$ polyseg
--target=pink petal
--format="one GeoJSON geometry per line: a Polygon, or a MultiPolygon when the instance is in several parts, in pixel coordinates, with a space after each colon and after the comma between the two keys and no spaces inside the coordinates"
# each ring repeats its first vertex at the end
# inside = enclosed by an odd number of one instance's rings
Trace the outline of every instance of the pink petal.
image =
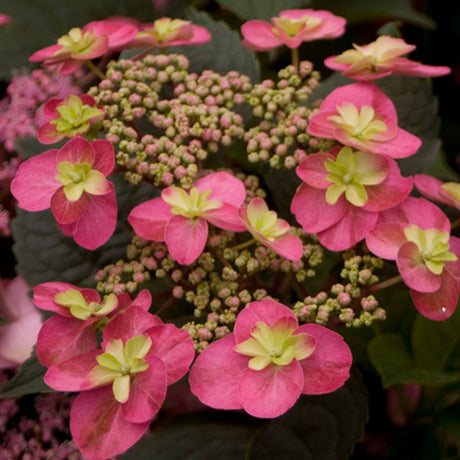
{"type": "Polygon", "coordinates": [[[248,306],[241,311],[237,317],[234,328],[235,343],[240,343],[251,337],[251,333],[255,324],[258,322],[262,322],[268,325],[269,327],[282,318],[288,318],[292,323],[292,327],[294,327],[298,324],[297,319],[291,309],[280,303],[268,298],[265,298],[260,301],[251,302],[248,306]]]}
{"type": "Polygon", "coordinates": [[[398,58],[394,63],[394,72],[404,75],[410,76],[429,77],[434,77],[443,76],[451,73],[451,69],[446,66],[436,66],[426,65],[416,62],[410,60],[405,58],[398,58]]]}
{"type": "Polygon", "coordinates": [[[246,196],[246,190],[244,185],[240,180],[228,173],[224,172],[218,172],[216,173],[212,173],[202,178],[197,180],[194,185],[200,193],[207,190],[213,190],[208,199],[211,200],[216,200],[233,205],[237,208],[241,206],[246,196]]]}
{"type": "Polygon", "coordinates": [[[94,330],[91,322],[84,322],[79,319],[55,315],[44,322],[38,336],[37,345],[37,357],[44,366],[49,367],[84,353],[88,352],[97,348],[97,342],[94,330]]]}
{"type": "Polygon", "coordinates": [[[131,423],[136,423],[149,422],[159,411],[165,399],[167,386],[166,379],[166,372],[164,364],[160,358],[149,354],[145,358],[149,365],[148,369],[142,372],[136,374],[130,385],[130,391],[129,398],[125,403],[121,405],[124,417],[131,423]]]}
{"type": "Polygon", "coordinates": [[[182,265],[187,265],[192,263],[200,256],[204,249],[207,240],[208,232],[208,226],[206,220],[201,218],[191,219],[178,215],[170,219],[165,228],[165,242],[168,248],[171,257],[182,265]]]}
{"type": "Polygon", "coordinates": [[[110,173],[111,174],[115,165],[115,156],[114,149],[111,143],[106,140],[101,139],[92,142],[91,145],[95,152],[95,159],[92,168],[99,171],[107,177],[110,173]]]}
{"type": "Polygon", "coordinates": [[[57,175],[56,160],[57,150],[53,149],[31,158],[21,163],[11,184],[10,188],[11,192],[18,202],[18,206],[28,211],[41,211],[51,207],[51,199],[56,190],[61,187],[61,183],[54,177],[57,175]]]}
{"type": "Polygon", "coordinates": [[[302,333],[307,333],[314,337],[316,344],[315,351],[306,359],[299,361],[304,375],[304,386],[302,390],[302,394],[322,394],[332,392],[339,388],[346,382],[349,377],[349,372],[353,358],[349,348],[340,335],[325,327],[314,324],[304,324],[297,329],[293,334],[302,333]]]}
{"type": "Polygon", "coordinates": [[[414,290],[410,290],[411,297],[418,311],[424,316],[431,320],[442,321],[449,318],[455,310],[458,300],[459,291],[458,284],[454,277],[445,270],[441,275],[441,286],[437,291],[429,293],[418,292],[414,290]]]}
{"type": "Polygon", "coordinates": [[[171,324],[155,326],[145,331],[152,338],[152,346],[149,353],[160,358],[166,367],[167,379],[167,385],[173,384],[187,373],[192,362],[195,356],[194,345],[192,340],[187,332],[180,329],[171,324]]]}
{"type": "Polygon", "coordinates": [[[89,460],[103,460],[124,452],[137,442],[149,428],[150,421],[142,423],[131,423],[124,417],[121,405],[114,399],[111,386],[80,393],[74,401],[70,415],[70,427],[73,438],[84,456],[89,460]]]}
{"type": "Polygon", "coordinates": [[[59,61],[55,66],[52,61],[50,62],[45,62],[45,64],[49,66],[49,69],[62,75],[68,75],[73,73],[79,69],[84,65],[84,59],[76,59],[68,58],[63,61],[59,61]]]}
{"type": "MultiPolygon", "coordinates": [[[[42,112],[45,119],[47,121],[53,120],[60,117],[59,113],[57,112],[57,108],[64,100],[64,98],[52,98],[47,101],[44,105],[42,109],[42,112]]],[[[56,125],[51,125],[55,129],[56,129],[56,125]]]]}
{"type": "Polygon", "coordinates": [[[418,247],[415,242],[407,241],[399,249],[396,261],[397,263],[398,269],[405,283],[410,288],[422,292],[433,292],[439,289],[441,282],[441,277],[430,271],[427,266],[423,263],[422,256],[418,247]]]}
{"type": "Polygon", "coordinates": [[[142,289],[136,297],[130,304],[131,307],[138,307],[148,312],[152,302],[152,296],[149,290],[147,289],[142,289]]]}
{"type": "Polygon", "coordinates": [[[170,211],[172,206],[164,202],[162,198],[155,198],[145,202],[133,208],[128,217],[128,221],[133,228],[136,234],[142,238],[155,241],[164,241],[164,231],[167,223],[173,216],[170,211]]]}
{"type": "Polygon", "coordinates": [[[81,163],[87,163],[91,166],[95,163],[96,154],[92,144],[85,139],[81,137],[76,137],[69,140],[58,152],[56,158],[56,163],[59,164],[62,162],[67,161],[72,164],[81,163]]]}
{"type": "Polygon", "coordinates": [[[275,252],[285,258],[292,261],[296,261],[301,259],[303,255],[303,245],[301,239],[291,233],[287,233],[271,241],[265,238],[261,238],[261,240],[266,246],[270,248],[275,252]]]}
{"type": "Polygon", "coordinates": [[[29,296],[30,289],[28,285],[21,276],[17,276],[10,280],[4,279],[0,281],[0,318],[7,320],[16,320],[30,313],[38,311],[29,296]]]}
{"type": "Polygon", "coordinates": [[[92,22],[86,25],[83,29],[83,31],[94,30],[96,34],[105,34],[108,39],[108,46],[110,50],[118,49],[133,39],[137,35],[138,29],[135,25],[128,22],[123,18],[112,17],[105,20],[92,22]]]}
{"type": "Polygon", "coordinates": [[[221,339],[212,343],[198,356],[191,369],[189,375],[190,388],[193,394],[199,398],[201,402],[213,408],[222,409],[241,409],[242,406],[238,396],[238,388],[239,382],[244,372],[248,367],[249,358],[237,353],[232,349],[235,345],[234,334],[231,333],[221,339]]]}
{"type": "Polygon", "coordinates": [[[217,227],[230,231],[241,232],[246,230],[246,227],[242,223],[239,216],[238,212],[238,208],[230,204],[224,203],[222,207],[218,209],[209,211],[206,216],[206,220],[210,223],[217,227]]]}
{"type": "Polygon", "coordinates": [[[191,38],[181,39],[180,38],[171,40],[171,41],[165,44],[165,46],[189,45],[196,44],[202,44],[208,42],[212,37],[208,30],[204,27],[191,24],[190,26],[193,34],[191,38]]]}
{"type": "MultiPolygon", "coordinates": [[[[415,154],[422,145],[422,141],[416,136],[398,127],[395,138],[381,142],[374,141],[371,146],[365,146],[367,150],[374,153],[385,154],[392,158],[398,159],[399,158],[404,158],[415,154]]],[[[356,143],[356,148],[359,148],[360,143],[356,143]]]]}
{"type": "Polygon", "coordinates": [[[404,231],[404,225],[394,222],[392,223],[385,223],[375,226],[372,230],[366,237],[366,245],[372,253],[384,259],[396,260],[399,249],[407,240],[404,231]]]}
{"type": "Polygon", "coordinates": [[[39,128],[37,136],[38,141],[43,144],[47,145],[48,144],[52,144],[64,139],[65,136],[60,133],[56,130],[56,126],[48,122],[39,128]]]}
{"type": "Polygon", "coordinates": [[[328,172],[324,165],[327,160],[335,160],[337,154],[342,147],[338,146],[325,153],[312,154],[306,157],[296,169],[296,173],[305,183],[314,188],[326,190],[333,183],[325,178],[330,174],[328,172]]]}
{"type": "Polygon", "coordinates": [[[273,26],[265,21],[259,20],[252,20],[245,23],[241,26],[241,32],[245,40],[244,45],[251,49],[265,51],[282,45],[284,43],[273,32],[273,26]]]}
{"type": "Polygon", "coordinates": [[[238,390],[240,400],[245,411],[254,417],[267,418],[274,418],[280,416],[293,406],[299,397],[304,386],[304,379],[302,369],[298,361],[294,359],[290,364],[283,366],[269,365],[265,369],[258,371],[247,369],[241,378],[238,390]]]}
{"type": "Polygon", "coordinates": [[[455,207],[460,210],[460,204],[446,193],[441,188],[444,182],[434,177],[427,175],[423,174],[419,174],[414,176],[415,185],[418,191],[425,197],[431,200],[444,204],[455,207]]]}
{"type": "Polygon", "coordinates": [[[37,51],[33,55],[29,57],[29,61],[34,62],[36,62],[45,61],[53,58],[54,54],[58,51],[62,49],[62,45],[55,44],[37,51]]]}
{"type": "Polygon", "coordinates": [[[62,186],[53,194],[51,201],[51,209],[56,220],[60,224],[71,224],[81,219],[87,210],[89,194],[83,193],[78,200],[72,201],[68,200],[64,191],[64,186],[62,186]]]}
{"type": "Polygon", "coordinates": [[[449,251],[454,253],[457,257],[457,261],[446,262],[445,269],[458,280],[460,280],[460,238],[454,237],[456,236],[451,236],[449,240],[449,251]]]}

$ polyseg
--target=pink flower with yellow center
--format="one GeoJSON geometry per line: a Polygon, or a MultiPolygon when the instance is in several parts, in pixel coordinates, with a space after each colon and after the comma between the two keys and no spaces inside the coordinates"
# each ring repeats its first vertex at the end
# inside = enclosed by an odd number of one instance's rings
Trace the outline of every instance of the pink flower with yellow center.
{"type": "Polygon", "coordinates": [[[433,201],[453,207],[460,211],[460,183],[448,181],[444,182],[434,177],[423,174],[414,175],[414,182],[417,189],[423,196],[433,201]]]}
{"type": "Polygon", "coordinates": [[[255,239],[271,249],[278,254],[290,260],[299,260],[303,254],[303,246],[301,240],[290,232],[290,226],[288,222],[278,217],[276,212],[269,209],[265,201],[261,198],[253,198],[250,202],[247,207],[241,207],[239,210],[240,217],[247,229],[255,239]]]}
{"type": "Polygon", "coordinates": [[[18,206],[28,211],[40,211],[50,208],[61,230],[67,235],[72,236],[78,244],[88,249],[95,249],[105,243],[114,232],[117,219],[117,208],[114,187],[106,178],[113,170],[115,162],[114,149],[107,140],[97,140],[91,143],[79,136],[68,141],[60,150],[54,149],[28,159],[21,164],[11,184],[11,192],[18,201],[18,206]]]}
{"type": "Polygon", "coordinates": [[[297,190],[291,204],[291,211],[307,233],[316,233],[320,242],[328,249],[336,251],[348,249],[364,238],[369,233],[376,223],[380,212],[398,205],[407,197],[412,188],[412,179],[402,177],[395,161],[387,156],[360,151],[354,151],[349,147],[335,147],[328,152],[309,155],[299,166],[296,171],[303,182],[297,190]]]}
{"type": "Polygon", "coordinates": [[[410,294],[415,305],[421,314],[432,320],[444,320],[451,316],[456,306],[459,293],[458,283],[460,279],[460,239],[450,235],[450,222],[443,212],[433,204],[422,198],[409,197],[397,207],[381,213],[378,223],[366,238],[366,244],[373,253],[382,258],[396,261],[401,276],[404,282],[410,289],[410,294]]]}
{"type": "Polygon", "coordinates": [[[194,349],[193,342],[187,332],[181,330],[171,324],[164,324],[160,318],[150,314],[142,308],[131,306],[124,312],[118,313],[104,328],[101,349],[94,349],[51,366],[45,374],[44,381],[52,388],[59,391],[81,391],[72,404],[70,416],[70,427],[73,438],[86,458],[95,460],[108,458],[122,453],[138,441],[148,428],[153,417],[158,413],[165,398],[167,387],[178,380],[186,374],[194,357],[194,349]]]}
{"type": "Polygon", "coordinates": [[[212,38],[207,29],[201,26],[194,25],[189,21],[178,19],[173,19],[164,17],[157,20],[152,24],[144,24],[134,38],[128,45],[132,48],[138,47],[161,48],[170,46],[185,45],[202,44],[207,42],[212,38]]]}
{"type": "Polygon", "coordinates": [[[161,198],[155,198],[137,206],[132,210],[128,217],[129,222],[138,236],[148,240],[165,242],[172,258],[181,264],[190,264],[198,258],[205,247],[208,235],[208,222],[222,229],[233,231],[244,231],[245,229],[238,215],[238,209],[244,201],[246,194],[244,184],[233,176],[225,172],[216,172],[204,177],[196,181],[190,191],[186,191],[178,187],[169,187],[161,192],[161,198]]]}
{"type": "Polygon", "coordinates": [[[80,135],[86,135],[97,139],[97,133],[91,133],[90,128],[98,126],[94,124],[103,119],[105,113],[103,109],[96,107],[96,102],[94,98],[88,95],[84,94],[80,96],[76,95],[70,95],[65,98],[54,98],[47,101],[43,108],[43,113],[46,123],[40,127],[38,134],[38,140],[43,144],[50,144],[55,143],[67,137],[74,137],[80,135]]]}
{"type": "Polygon", "coordinates": [[[385,154],[393,158],[402,158],[415,154],[421,145],[419,138],[398,127],[398,121],[395,107],[389,98],[376,86],[372,83],[366,82],[360,82],[337,88],[326,97],[320,106],[319,113],[313,116],[307,129],[308,133],[314,136],[329,139],[334,139],[343,144],[365,151],[374,153],[385,154]]]}
{"type": "Polygon", "coordinates": [[[273,17],[270,23],[260,20],[252,20],[247,22],[242,25],[241,30],[244,39],[242,43],[245,47],[258,51],[266,51],[284,45],[290,48],[298,48],[302,42],[339,37],[344,34],[346,19],[334,15],[328,11],[323,10],[301,9],[280,11],[279,17],[273,17]]]}
{"type": "Polygon", "coordinates": [[[416,46],[407,44],[403,39],[382,35],[377,38],[374,42],[363,46],[353,45],[354,49],[348,50],[337,56],[331,56],[325,60],[325,65],[331,69],[339,71],[344,75],[357,80],[373,80],[384,77],[393,73],[411,76],[430,77],[435,77],[445,75],[450,73],[450,68],[443,66],[434,66],[426,65],[401,57],[415,50],[416,46]]]}
{"type": "Polygon", "coordinates": [[[263,418],[273,418],[282,414],[295,404],[301,394],[322,394],[331,392],[342,386],[349,376],[349,370],[352,360],[351,352],[340,336],[327,328],[314,324],[299,325],[293,311],[274,300],[264,299],[259,302],[253,302],[240,312],[235,323],[234,332],[219,340],[210,344],[198,357],[190,370],[189,379],[191,390],[204,404],[217,409],[243,409],[251,415],[263,418]]]}

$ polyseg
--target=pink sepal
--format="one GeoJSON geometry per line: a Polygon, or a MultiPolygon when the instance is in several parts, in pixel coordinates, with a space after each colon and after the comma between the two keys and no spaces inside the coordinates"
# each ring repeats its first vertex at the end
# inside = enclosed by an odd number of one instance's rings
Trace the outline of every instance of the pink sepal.
{"type": "Polygon", "coordinates": [[[219,228],[231,231],[238,232],[246,231],[246,227],[241,223],[238,213],[238,208],[230,204],[224,203],[222,207],[214,210],[209,211],[206,216],[206,220],[210,223],[219,228]]]}
{"type": "Polygon", "coordinates": [[[445,263],[445,269],[449,271],[457,280],[460,280],[460,238],[453,236],[451,236],[449,240],[449,251],[454,253],[457,257],[457,260],[448,262],[445,263]]]}
{"type": "Polygon", "coordinates": [[[63,185],[53,194],[51,201],[51,210],[58,224],[71,224],[81,219],[86,212],[88,204],[88,194],[83,193],[78,200],[72,201],[68,200],[65,194],[63,185]]]}
{"type": "Polygon", "coordinates": [[[393,222],[386,222],[375,226],[372,230],[366,237],[366,244],[370,251],[379,257],[384,258],[382,259],[396,260],[399,248],[407,241],[404,232],[404,226],[399,223],[393,222]]]}
{"type": "Polygon", "coordinates": [[[302,390],[302,394],[324,394],[334,391],[343,385],[349,377],[349,372],[353,358],[349,348],[340,335],[325,327],[314,324],[304,324],[297,329],[293,334],[306,333],[314,337],[316,344],[313,354],[299,362],[302,368],[304,379],[304,386],[302,390]]]}
{"type": "Polygon", "coordinates": [[[44,48],[35,52],[32,56],[29,57],[29,61],[34,62],[39,62],[48,60],[53,58],[54,54],[58,51],[62,49],[61,45],[56,44],[44,48]]]}
{"type": "Polygon", "coordinates": [[[325,153],[312,154],[306,157],[296,169],[296,172],[299,178],[305,183],[313,188],[325,190],[332,185],[332,182],[326,179],[329,174],[324,165],[328,159],[335,161],[337,155],[341,149],[341,146],[337,146],[325,153]]]}
{"type": "Polygon", "coordinates": [[[443,76],[451,73],[451,69],[446,66],[435,66],[427,65],[412,61],[408,59],[404,58],[397,58],[394,64],[394,72],[397,73],[408,76],[425,77],[434,77],[443,76]]]}
{"type": "Polygon", "coordinates": [[[137,307],[142,309],[148,312],[152,302],[152,296],[149,290],[148,289],[144,289],[139,292],[139,293],[135,298],[135,299],[129,301],[129,307],[137,307]]]}
{"type": "Polygon", "coordinates": [[[64,139],[65,136],[56,130],[56,126],[48,122],[40,126],[37,134],[37,138],[39,142],[45,145],[52,144],[64,139]]]}
{"type": "Polygon", "coordinates": [[[233,205],[238,208],[243,202],[246,196],[246,190],[244,185],[241,180],[240,180],[226,172],[215,172],[217,173],[212,173],[194,182],[194,185],[200,193],[207,190],[212,190],[208,200],[216,200],[233,205]]]}
{"type": "Polygon", "coordinates": [[[262,370],[257,371],[247,368],[240,381],[238,390],[240,401],[242,402],[244,410],[252,416],[262,418],[274,418],[281,415],[294,405],[299,397],[304,386],[304,379],[301,366],[298,361],[294,359],[287,365],[283,366],[269,365],[262,370]]]}
{"type": "Polygon", "coordinates": [[[91,22],[84,27],[83,31],[94,30],[96,35],[106,34],[108,41],[108,49],[112,51],[122,49],[122,47],[133,39],[137,34],[139,30],[135,20],[130,18],[118,17],[110,17],[104,20],[91,22]]]}
{"type": "MultiPolygon", "coordinates": [[[[260,20],[252,20],[245,23],[241,26],[241,32],[244,38],[242,43],[246,48],[258,51],[267,51],[273,48],[283,45],[283,41],[273,33],[273,25],[267,22],[260,20]]],[[[298,39],[299,44],[297,46],[301,43],[298,39]]]]}
{"type": "Polygon", "coordinates": [[[94,162],[91,168],[101,172],[106,177],[111,174],[114,168],[115,164],[115,154],[113,146],[109,141],[103,139],[99,139],[94,141],[90,144],[95,152],[95,157],[94,162]]]}
{"type": "Polygon", "coordinates": [[[248,367],[249,358],[237,353],[233,350],[235,343],[234,333],[231,333],[221,339],[212,343],[198,356],[189,373],[189,378],[190,388],[193,394],[199,398],[202,403],[213,408],[224,409],[241,409],[242,405],[239,399],[238,392],[239,382],[243,374],[248,367]]]}
{"type": "Polygon", "coordinates": [[[87,163],[92,167],[94,163],[96,158],[96,153],[92,143],[81,137],[75,137],[68,141],[58,152],[56,156],[56,164],[66,161],[72,164],[81,163],[87,163]]]}
{"type": "Polygon", "coordinates": [[[142,238],[155,241],[164,241],[165,238],[164,233],[167,222],[172,218],[171,206],[165,202],[164,202],[162,198],[154,198],[154,199],[144,202],[132,209],[128,217],[128,221],[133,228],[136,234],[142,238]]]}
{"type": "Polygon", "coordinates": [[[297,261],[301,259],[303,255],[303,245],[301,240],[296,236],[290,233],[286,233],[272,241],[262,237],[261,240],[263,244],[270,248],[276,253],[289,260],[293,261],[297,261]]]}
{"type": "Polygon", "coordinates": [[[147,430],[150,424],[150,420],[142,423],[132,423],[126,420],[123,414],[122,406],[114,399],[111,387],[108,386],[80,393],[73,402],[70,415],[70,427],[73,438],[84,456],[89,460],[104,460],[124,452],[138,441],[147,430]]]}

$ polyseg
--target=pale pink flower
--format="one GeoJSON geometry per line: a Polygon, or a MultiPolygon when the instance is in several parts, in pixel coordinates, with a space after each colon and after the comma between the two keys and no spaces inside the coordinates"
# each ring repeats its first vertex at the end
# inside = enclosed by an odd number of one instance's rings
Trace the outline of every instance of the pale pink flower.
{"type": "Polygon", "coordinates": [[[290,226],[288,222],[277,217],[276,211],[270,211],[265,201],[261,198],[253,198],[250,202],[247,207],[241,207],[239,210],[239,216],[247,229],[255,239],[286,259],[295,261],[300,259],[303,254],[303,246],[301,240],[290,232],[290,226]]]}
{"type": "Polygon", "coordinates": [[[459,293],[460,267],[460,239],[450,235],[450,222],[446,215],[434,204],[422,198],[409,197],[397,207],[381,213],[377,224],[366,237],[366,243],[371,252],[384,259],[395,260],[400,274],[404,282],[409,288],[412,299],[416,307],[421,314],[432,320],[444,320],[450,317],[454,311],[457,303],[459,293]]]}
{"type": "Polygon", "coordinates": [[[73,437],[84,456],[90,460],[101,460],[122,453],[134,444],[146,431],[152,419],[158,412],[165,398],[167,387],[186,374],[194,357],[194,345],[188,333],[171,324],[164,324],[161,319],[138,307],[130,307],[124,312],[118,314],[107,325],[104,330],[101,348],[74,357],[49,368],[44,379],[50,387],[59,391],[81,391],[72,405],[70,416],[70,426],[73,437]]]}
{"type": "Polygon", "coordinates": [[[414,183],[418,191],[425,197],[433,201],[453,207],[460,211],[460,183],[448,181],[449,182],[444,182],[434,177],[423,174],[414,175],[414,183]]]}
{"type": "Polygon", "coordinates": [[[0,369],[6,369],[15,367],[20,364],[29,357],[36,342],[39,331],[42,324],[41,314],[35,307],[28,295],[29,288],[25,282],[21,277],[18,276],[11,280],[0,280],[0,319],[5,320],[7,324],[0,326],[0,369]]]}
{"type": "Polygon", "coordinates": [[[403,39],[382,35],[377,38],[374,42],[363,46],[353,45],[354,49],[348,50],[337,56],[331,56],[325,60],[325,65],[331,69],[339,71],[344,75],[357,80],[374,80],[395,73],[409,76],[432,77],[442,76],[451,73],[451,68],[444,66],[434,66],[426,65],[401,57],[415,50],[416,46],[407,44],[403,39]]]}
{"type": "Polygon", "coordinates": [[[273,17],[270,23],[260,20],[252,20],[247,22],[242,25],[241,30],[244,39],[242,43],[245,47],[258,51],[266,51],[284,45],[290,48],[298,48],[302,42],[324,39],[336,38],[344,34],[346,19],[336,16],[329,11],[308,9],[294,9],[281,11],[278,17],[273,17]]]}
{"type": "Polygon", "coordinates": [[[53,149],[26,160],[20,166],[11,184],[11,192],[18,201],[18,206],[28,211],[40,211],[50,208],[61,230],[67,235],[73,237],[78,244],[88,249],[95,249],[105,243],[114,232],[117,219],[117,209],[114,185],[105,178],[112,172],[115,162],[114,150],[109,141],[97,140],[91,143],[79,136],[67,142],[60,150],[53,149]]]}
{"type": "Polygon", "coordinates": [[[152,199],[133,208],[128,217],[129,222],[138,236],[148,240],[159,241],[164,241],[172,258],[181,264],[190,264],[198,258],[205,247],[208,235],[208,222],[222,229],[233,231],[244,231],[245,227],[238,216],[238,209],[245,199],[246,191],[243,182],[226,172],[217,172],[208,175],[196,181],[189,192],[177,187],[169,187],[162,191],[161,197],[152,199]]]}
{"type": "Polygon", "coordinates": [[[273,418],[281,415],[294,405],[301,394],[322,394],[331,392],[342,386],[349,377],[349,369],[352,362],[351,352],[340,335],[322,326],[314,324],[305,324],[300,326],[292,310],[274,300],[264,299],[259,302],[253,302],[240,312],[236,320],[234,332],[219,340],[210,344],[198,357],[190,370],[189,379],[191,390],[204,404],[217,409],[243,409],[251,415],[263,418],[273,418]]]}
{"type": "Polygon", "coordinates": [[[398,120],[396,110],[392,102],[375,84],[368,82],[359,82],[340,87],[331,92],[324,100],[321,105],[318,113],[311,118],[307,130],[309,134],[322,138],[337,140],[341,144],[351,146],[357,149],[374,153],[385,154],[393,158],[402,158],[415,154],[421,145],[419,138],[398,127],[398,120]]]}
{"type": "Polygon", "coordinates": [[[312,154],[303,160],[296,171],[303,182],[297,190],[291,204],[291,211],[307,233],[316,233],[321,244],[333,251],[346,250],[365,238],[375,225],[380,212],[398,205],[408,196],[412,188],[412,178],[405,178],[401,176],[397,163],[389,157],[361,151],[354,152],[350,147],[335,147],[328,152],[312,154]]]}

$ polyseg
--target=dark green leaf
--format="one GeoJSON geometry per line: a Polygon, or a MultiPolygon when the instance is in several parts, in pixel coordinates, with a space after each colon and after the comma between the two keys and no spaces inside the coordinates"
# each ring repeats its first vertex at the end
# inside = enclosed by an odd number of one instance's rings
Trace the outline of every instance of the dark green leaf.
{"type": "Polygon", "coordinates": [[[23,137],[16,138],[14,144],[15,150],[23,159],[27,159],[47,151],[51,149],[61,148],[64,142],[57,144],[53,144],[53,146],[41,144],[35,136],[25,136],[23,137]]]}
{"type": "Polygon", "coordinates": [[[460,450],[460,404],[458,403],[443,410],[438,416],[441,427],[448,433],[450,440],[451,438],[460,450]]]}

